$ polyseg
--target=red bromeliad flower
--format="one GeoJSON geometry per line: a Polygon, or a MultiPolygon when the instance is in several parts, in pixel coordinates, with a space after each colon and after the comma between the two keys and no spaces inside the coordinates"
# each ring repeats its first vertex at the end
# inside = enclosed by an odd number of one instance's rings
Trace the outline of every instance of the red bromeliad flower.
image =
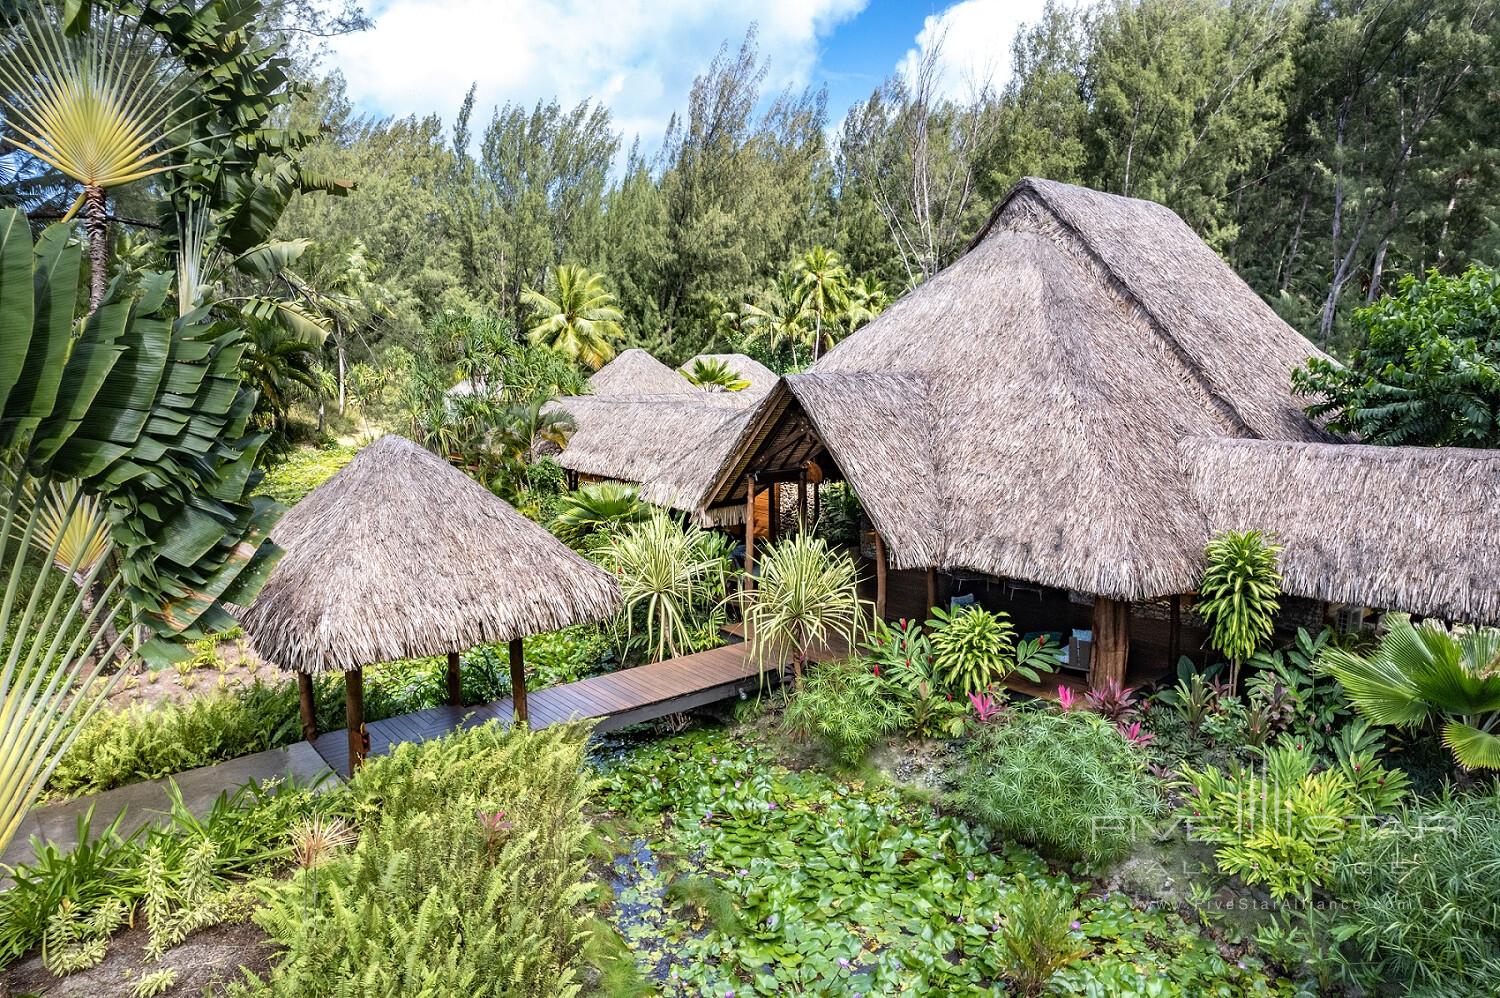
{"type": "Polygon", "coordinates": [[[989,692],[981,694],[970,693],[968,698],[978,720],[982,723],[988,723],[999,715],[1002,711],[1002,705],[989,692]]]}

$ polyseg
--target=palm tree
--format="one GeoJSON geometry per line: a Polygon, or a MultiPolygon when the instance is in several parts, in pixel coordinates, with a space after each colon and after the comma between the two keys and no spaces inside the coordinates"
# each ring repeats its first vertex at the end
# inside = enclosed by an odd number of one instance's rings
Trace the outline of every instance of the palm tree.
{"type": "Polygon", "coordinates": [[[508,457],[519,465],[529,465],[535,461],[542,445],[550,443],[561,449],[576,429],[576,425],[568,413],[559,409],[544,411],[545,400],[537,399],[529,403],[520,403],[508,406],[498,414],[498,429],[495,442],[508,457]]]}
{"type": "Polygon", "coordinates": [[[814,316],[813,359],[820,357],[823,347],[823,330],[825,318],[830,320],[842,314],[848,303],[847,274],[837,253],[822,247],[814,247],[805,254],[796,266],[806,306],[814,316]]]}
{"type": "Polygon", "coordinates": [[[1457,633],[1429,620],[1418,627],[1403,619],[1391,628],[1374,652],[1367,656],[1329,646],[1318,660],[1340,683],[1357,708],[1375,723],[1408,727],[1442,721],[1443,740],[1460,764],[1470,768],[1500,769],[1500,737],[1493,732],[1500,719],[1500,630],[1485,627],[1457,633]]]}
{"type": "Polygon", "coordinates": [[[600,482],[585,485],[575,492],[558,497],[551,532],[561,540],[576,547],[595,533],[619,525],[641,522],[652,515],[652,508],[640,499],[634,486],[613,482],[600,482]]]}
{"type": "Polygon", "coordinates": [[[840,638],[851,648],[856,646],[865,616],[857,593],[858,569],[848,557],[829,548],[826,541],[809,533],[801,533],[772,547],[757,565],[756,580],[743,614],[759,663],[771,658],[779,665],[790,657],[796,681],[800,681],[803,669],[814,648],[840,638]]]}
{"type": "Polygon", "coordinates": [[[749,387],[751,383],[721,359],[700,359],[693,360],[691,367],[682,369],[681,373],[694,385],[709,391],[737,392],[749,387]]]}
{"type": "Polygon", "coordinates": [[[190,77],[168,83],[160,57],[135,45],[118,19],[103,15],[99,27],[69,39],[50,15],[35,14],[21,21],[22,37],[0,54],[0,100],[8,125],[5,141],[82,185],[83,191],[66,215],[70,219],[82,206],[90,245],[90,312],[97,308],[105,293],[108,261],[108,190],[178,167],[162,161],[185,146],[163,147],[170,132],[200,118],[181,120],[192,99],[190,77]]]}
{"type": "Polygon", "coordinates": [[[767,336],[771,350],[775,351],[782,342],[788,343],[792,346],[794,367],[798,365],[796,349],[799,344],[808,340],[810,333],[807,323],[809,313],[797,278],[791,274],[784,274],[777,278],[762,296],[760,304],[742,304],[743,322],[749,331],[744,342],[751,343],[763,333],[767,336]]]}
{"type": "Polygon", "coordinates": [[[617,298],[605,288],[603,276],[576,265],[559,265],[553,269],[549,281],[549,295],[530,288],[523,289],[521,299],[531,312],[533,320],[528,330],[529,338],[596,370],[615,356],[613,341],[623,336],[623,314],[617,306],[617,298]]]}
{"type": "Polygon", "coordinates": [[[848,301],[843,315],[843,319],[851,333],[880,314],[890,302],[883,281],[865,276],[861,276],[850,283],[848,287],[848,301]]]}

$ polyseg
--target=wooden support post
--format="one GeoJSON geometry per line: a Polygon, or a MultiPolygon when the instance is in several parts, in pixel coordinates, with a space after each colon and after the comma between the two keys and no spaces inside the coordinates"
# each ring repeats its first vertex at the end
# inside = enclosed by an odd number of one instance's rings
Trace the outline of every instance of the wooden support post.
{"type": "Polygon", "coordinates": [[[813,483],[812,496],[812,522],[815,526],[820,519],[821,513],[821,482],[813,483]]]}
{"type": "Polygon", "coordinates": [[[766,535],[768,539],[774,541],[780,538],[780,528],[779,483],[772,482],[769,486],[769,490],[767,494],[768,510],[766,535]]]}
{"type": "Polygon", "coordinates": [[[298,672],[298,682],[302,736],[304,740],[310,742],[316,738],[317,734],[315,696],[313,677],[307,672],[298,672]]]}
{"type": "Polygon", "coordinates": [[[1181,623],[1181,595],[1173,594],[1170,599],[1170,611],[1168,649],[1168,675],[1173,677],[1180,655],[1181,623]]]}
{"type": "Polygon", "coordinates": [[[346,717],[348,736],[349,758],[349,767],[351,775],[357,770],[366,757],[368,750],[364,720],[362,670],[357,668],[345,673],[346,695],[346,717]]]}
{"type": "Polygon", "coordinates": [[[447,656],[447,664],[446,679],[448,703],[454,707],[462,706],[461,664],[459,652],[449,652],[447,656]]]}
{"type": "Polygon", "coordinates": [[[935,568],[929,567],[926,571],[926,603],[927,613],[930,617],[938,602],[937,572],[935,568]]]}
{"type": "Polygon", "coordinates": [[[1130,629],[1129,624],[1130,606],[1128,602],[1096,596],[1092,621],[1093,638],[1089,682],[1091,688],[1099,688],[1112,681],[1124,686],[1129,654],[1130,629]]]}
{"type": "MultiPolygon", "coordinates": [[[[747,475],[746,482],[745,536],[744,571],[741,584],[742,604],[742,619],[749,610],[748,599],[754,587],[755,545],[755,501],[756,491],[754,478],[747,475]]],[[[745,630],[744,637],[747,642],[752,639],[750,622],[745,618],[745,630]]]]}
{"type": "Polygon", "coordinates": [[[805,532],[808,526],[807,511],[807,484],[805,472],[797,481],[797,530],[799,534],[805,532]]]}
{"type": "Polygon", "coordinates": [[[527,706],[527,696],[524,666],[524,656],[523,639],[517,638],[509,641],[509,662],[513,699],[513,714],[514,720],[529,727],[529,718],[527,706]]]}
{"type": "Polygon", "coordinates": [[[876,587],[875,616],[877,620],[885,620],[887,599],[887,560],[885,544],[881,535],[876,531],[874,535],[874,555],[876,575],[876,587]]]}

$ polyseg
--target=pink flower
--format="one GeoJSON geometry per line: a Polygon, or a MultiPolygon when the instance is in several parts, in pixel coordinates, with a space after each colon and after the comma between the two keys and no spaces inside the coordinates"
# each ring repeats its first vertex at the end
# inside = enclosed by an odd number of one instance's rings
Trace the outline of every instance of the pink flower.
{"type": "Polygon", "coordinates": [[[1078,708],[1080,704],[1079,699],[1070,687],[1063,685],[1059,685],[1058,690],[1058,701],[1061,708],[1064,712],[1072,711],[1078,708]]]}
{"type": "Polygon", "coordinates": [[[1140,721],[1135,721],[1127,726],[1122,722],[1118,727],[1122,735],[1132,744],[1142,748],[1147,745],[1155,738],[1154,733],[1143,731],[1140,721]]]}

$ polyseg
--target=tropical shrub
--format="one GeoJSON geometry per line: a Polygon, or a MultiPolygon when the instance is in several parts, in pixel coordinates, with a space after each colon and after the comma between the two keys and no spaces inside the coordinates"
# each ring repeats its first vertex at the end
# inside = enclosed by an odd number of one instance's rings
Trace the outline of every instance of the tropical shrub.
{"type": "Polygon", "coordinates": [[[865,614],[858,593],[859,571],[847,555],[830,550],[825,541],[809,533],[799,533],[774,545],[756,564],[756,579],[744,605],[744,620],[758,663],[776,668],[790,660],[797,680],[814,650],[840,642],[851,650],[858,642],[865,614]]]}
{"type": "Polygon", "coordinates": [[[272,686],[257,680],[250,685],[175,702],[133,705],[119,710],[101,710],[86,723],[60,761],[49,783],[49,791],[67,795],[95,793],[133,782],[170,775],[216,762],[292,743],[301,737],[295,694],[289,684],[272,686]]]}
{"type": "Polygon", "coordinates": [[[1393,803],[1403,788],[1403,775],[1388,771],[1373,760],[1373,753],[1351,760],[1351,767],[1362,766],[1369,784],[1356,784],[1342,767],[1316,771],[1313,752],[1284,742],[1263,752],[1261,765],[1225,773],[1214,766],[1203,770],[1183,767],[1183,784],[1189,796],[1178,815],[1187,821],[1190,839],[1215,844],[1215,860],[1220,871],[1241,878],[1246,884],[1264,884],[1275,899],[1310,898],[1314,889],[1326,883],[1346,836],[1360,834],[1359,818],[1376,814],[1372,806],[1393,803]]]}
{"type": "Polygon", "coordinates": [[[640,500],[637,491],[633,486],[611,482],[585,484],[576,491],[558,496],[550,528],[556,537],[577,549],[602,532],[613,532],[622,525],[640,522],[651,515],[651,507],[640,500]]]}
{"type": "Polygon", "coordinates": [[[1008,724],[979,726],[966,744],[964,763],[950,798],[951,805],[1005,835],[1032,844],[1053,856],[1104,863],[1121,857],[1135,841],[1148,812],[1153,793],[1140,755],[1114,726],[1091,712],[1055,712],[1036,709],[1018,711],[1008,724]]]}
{"type": "Polygon", "coordinates": [[[732,368],[724,360],[699,358],[694,360],[690,366],[681,370],[685,378],[695,386],[712,391],[737,392],[749,387],[752,383],[732,368]]]}
{"type": "Polygon", "coordinates": [[[798,739],[817,739],[836,757],[846,763],[857,762],[880,737],[898,729],[904,720],[897,704],[873,691],[862,680],[867,671],[861,662],[852,659],[825,663],[809,671],[795,693],[789,697],[781,722],[784,731],[798,739]]]}
{"type": "Polygon", "coordinates": [[[620,579],[624,603],[616,616],[616,634],[624,650],[640,649],[654,661],[678,656],[691,643],[694,627],[723,599],[732,568],[724,538],[709,533],[693,524],[682,528],[667,514],[657,509],[648,519],[629,525],[607,545],[600,547],[594,556],[620,579]]]}
{"type": "Polygon", "coordinates": [[[1018,881],[1009,898],[1007,908],[1001,920],[997,943],[1001,951],[1001,966],[1015,993],[1024,996],[1035,996],[1043,994],[1058,971],[1082,958],[1088,951],[1080,933],[1073,928],[1077,913],[1072,892],[1054,885],[1033,881],[1023,876],[1018,881]]]}
{"type": "Polygon", "coordinates": [[[488,725],[427,743],[402,745],[389,756],[368,761],[347,787],[359,836],[352,850],[295,871],[291,880],[271,884],[255,920],[283,951],[270,973],[229,990],[236,995],[317,996],[343,994],[353,980],[364,993],[385,995],[570,996],[581,993],[588,920],[584,904],[588,826],[583,813],[590,782],[582,770],[587,728],[565,725],[533,733],[488,725]]]}
{"type": "Polygon", "coordinates": [[[1315,935],[1327,941],[1327,954],[1348,983],[1372,993],[1393,988],[1412,994],[1480,994],[1492,992],[1500,961],[1500,795],[1493,786],[1480,793],[1460,796],[1446,789],[1436,800],[1401,808],[1389,821],[1347,841],[1333,863],[1326,885],[1334,903],[1308,912],[1315,935]]]}
{"type": "Polygon", "coordinates": [[[1330,752],[1338,731],[1352,716],[1348,700],[1340,684],[1320,663],[1323,651],[1339,644],[1337,632],[1326,627],[1313,637],[1304,628],[1298,628],[1293,644],[1286,649],[1260,652],[1251,659],[1256,671],[1246,684],[1249,697],[1269,704],[1285,700],[1285,730],[1296,741],[1310,745],[1320,752],[1330,752]]]}
{"type": "MultiPolygon", "coordinates": [[[[859,674],[859,680],[869,695],[879,698],[897,711],[899,729],[916,737],[956,737],[962,733],[969,715],[964,703],[945,693],[935,674],[931,644],[923,628],[917,622],[902,619],[896,626],[876,619],[864,644],[867,669],[859,674]]],[[[974,694],[993,701],[987,712],[997,715],[1004,710],[1003,694],[974,694]]]]}
{"type": "Polygon", "coordinates": [[[1440,723],[1442,738],[1459,763],[1470,768],[1500,769],[1500,737],[1491,731],[1500,720],[1500,629],[1450,630],[1434,620],[1416,626],[1402,619],[1391,627],[1375,651],[1367,656],[1332,646],[1324,651],[1321,662],[1341,684],[1358,711],[1377,724],[1411,728],[1440,723]]]}
{"type": "Polygon", "coordinates": [[[836,546],[852,545],[857,541],[862,510],[854,490],[843,482],[831,482],[820,485],[819,517],[815,529],[817,534],[836,546]]]}
{"type": "MultiPolygon", "coordinates": [[[[950,611],[934,608],[928,624],[934,664],[945,686],[953,692],[963,694],[982,691],[1000,683],[1015,667],[1015,630],[1006,614],[972,606],[950,611]]],[[[1027,678],[1037,679],[1033,671],[1027,678]]]]}
{"type": "Polygon", "coordinates": [[[1231,694],[1238,691],[1240,669],[1272,635],[1275,615],[1279,607],[1279,590],[1281,579],[1277,566],[1279,546],[1269,543],[1260,531],[1223,531],[1210,540],[1205,550],[1207,565],[1200,583],[1196,611],[1209,626],[1209,641],[1231,664],[1229,684],[1231,694]]]}

